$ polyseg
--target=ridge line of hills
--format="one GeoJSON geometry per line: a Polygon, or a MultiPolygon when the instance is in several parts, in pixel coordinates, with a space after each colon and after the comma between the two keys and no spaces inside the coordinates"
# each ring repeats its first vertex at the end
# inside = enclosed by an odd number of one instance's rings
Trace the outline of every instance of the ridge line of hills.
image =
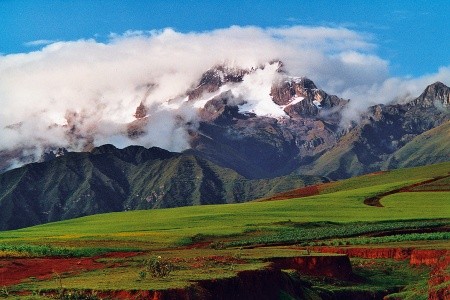
{"type": "Polygon", "coordinates": [[[89,152],[79,153],[71,152],[47,162],[34,163],[0,174],[0,230],[20,228],[55,221],[106,212],[211,204],[231,203],[247,201],[286,190],[328,181],[326,178],[318,176],[292,175],[268,179],[247,179],[230,169],[220,167],[206,160],[191,154],[171,152],[155,147],[149,149],[139,146],[132,146],[122,149],[118,149],[111,145],[104,145],[89,152]]]}
{"type": "MultiPolygon", "coordinates": [[[[288,117],[279,118],[241,110],[249,103],[233,95],[232,89],[243,81],[248,71],[219,68],[206,72],[199,81],[198,86],[186,92],[184,106],[199,100],[205,103],[199,110],[200,121],[197,130],[189,130],[190,149],[178,154],[155,147],[147,149],[140,146],[130,146],[120,150],[109,144],[83,152],[68,152],[63,149],[48,153],[46,162],[29,164],[0,174],[0,231],[104,212],[210,204],[232,203],[267,197],[283,192],[325,182],[347,178],[378,171],[440,163],[450,161],[450,88],[439,82],[429,85],[420,96],[406,102],[371,106],[358,123],[354,123],[344,130],[341,125],[343,111],[349,101],[323,92],[309,79],[284,76],[279,69],[282,80],[271,85],[270,98],[288,117]]],[[[142,103],[136,108],[135,121],[128,125],[128,134],[133,137],[145,134],[148,108],[142,103]]],[[[5,164],[4,153],[0,153],[0,167],[5,164]]],[[[16,154],[12,151],[7,157],[16,154]]]]}

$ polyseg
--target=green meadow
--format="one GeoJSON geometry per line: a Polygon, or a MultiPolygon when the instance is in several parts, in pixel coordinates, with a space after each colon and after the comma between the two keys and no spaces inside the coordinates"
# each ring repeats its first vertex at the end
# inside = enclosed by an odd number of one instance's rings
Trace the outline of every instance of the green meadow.
{"type": "MultiPolygon", "coordinates": [[[[304,255],[304,247],[326,245],[362,245],[377,247],[384,244],[399,247],[410,247],[416,245],[431,249],[450,249],[448,228],[450,224],[450,189],[440,187],[439,191],[400,192],[381,198],[382,208],[364,204],[365,199],[435,178],[447,176],[450,170],[450,162],[431,166],[377,173],[323,185],[318,195],[308,197],[273,201],[257,201],[235,204],[195,206],[167,209],[131,211],[94,215],[16,230],[0,232],[0,257],[37,257],[54,256],[71,257],[94,256],[113,251],[140,251],[138,256],[125,259],[114,259],[102,258],[105,263],[111,265],[120,264],[120,268],[109,268],[74,274],[56,275],[47,280],[29,280],[9,289],[18,291],[22,290],[41,291],[58,289],[58,283],[68,289],[106,289],[112,286],[116,289],[159,289],[178,288],[190,285],[192,281],[235,276],[237,272],[244,270],[257,270],[267,266],[267,259],[272,257],[304,255]],[[176,267],[168,278],[150,279],[142,271],[144,260],[159,254],[165,259],[176,262],[176,267]],[[386,236],[370,236],[379,232],[392,232],[386,236]],[[200,267],[193,267],[199,257],[203,259],[200,267]],[[226,261],[217,261],[217,256],[228,257],[226,261]],[[201,245],[203,249],[196,249],[195,245],[201,245]],[[293,250],[289,245],[300,248],[293,250]]],[[[386,289],[395,278],[387,277],[383,285],[374,279],[373,289],[379,290],[386,289]]],[[[415,275],[419,285],[429,270],[415,275]]],[[[364,269],[361,274],[379,276],[377,272],[364,269]]],[[[394,272],[392,276],[406,276],[394,272]]]]}
{"type": "Polygon", "coordinates": [[[402,220],[450,219],[450,191],[430,192],[399,193],[385,197],[380,201],[385,207],[375,207],[366,205],[362,202],[367,198],[432,178],[449,174],[450,162],[431,166],[385,172],[377,175],[368,175],[326,185],[320,195],[302,198],[274,201],[251,202],[239,204],[193,206],[169,209],[130,211],[95,215],[11,231],[0,232],[0,243],[19,243],[46,244],[51,242],[57,245],[83,243],[91,240],[111,247],[110,241],[117,241],[119,247],[129,246],[136,242],[146,242],[146,247],[155,249],[176,246],[185,239],[200,235],[226,238],[236,236],[244,236],[250,232],[269,232],[291,227],[288,223],[331,222],[347,223],[354,222],[372,222],[402,220]]]}

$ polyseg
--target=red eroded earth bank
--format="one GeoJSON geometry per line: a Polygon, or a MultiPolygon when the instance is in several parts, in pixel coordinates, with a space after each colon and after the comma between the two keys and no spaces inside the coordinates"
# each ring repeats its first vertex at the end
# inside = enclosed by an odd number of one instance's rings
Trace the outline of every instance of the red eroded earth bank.
{"type": "Polygon", "coordinates": [[[310,249],[317,252],[346,254],[350,257],[355,257],[371,259],[385,259],[408,260],[411,265],[426,265],[433,268],[428,282],[429,296],[430,300],[450,299],[450,274],[448,271],[450,264],[450,250],[412,249],[414,248],[380,248],[336,247],[314,247],[310,249]],[[444,284],[446,282],[449,284],[444,284]]]}

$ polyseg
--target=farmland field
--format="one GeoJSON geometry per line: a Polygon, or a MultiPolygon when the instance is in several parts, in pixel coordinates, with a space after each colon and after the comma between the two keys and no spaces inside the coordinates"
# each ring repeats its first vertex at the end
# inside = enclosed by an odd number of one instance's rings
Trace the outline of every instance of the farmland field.
{"type": "MultiPolygon", "coordinates": [[[[354,277],[319,283],[317,278],[326,274],[312,272],[306,265],[283,262],[298,271],[283,274],[296,282],[309,282],[303,291],[314,299],[313,295],[323,295],[323,289],[339,294],[358,292],[376,294],[382,291],[426,298],[432,287],[414,295],[412,291],[421,285],[427,287],[429,275],[440,262],[437,257],[448,258],[450,231],[450,187],[444,187],[448,180],[438,179],[439,190],[428,191],[419,184],[434,178],[447,176],[450,169],[450,162],[433,166],[373,174],[319,186],[317,195],[283,200],[259,201],[240,204],[197,206],[168,209],[119,212],[90,216],[0,233],[0,287],[4,287],[0,297],[66,297],[70,293],[78,297],[105,298],[137,297],[134,291],[144,291],[147,296],[154,292],[178,289],[180,297],[192,294],[192,289],[210,286],[204,282],[213,279],[233,278],[242,274],[271,272],[278,258],[297,258],[304,261],[329,259],[328,264],[348,253],[354,266],[354,277]],[[8,274],[13,268],[11,260],[33,269],[39,260],[50,257],[70,262],[66,268],[54,267],[8,281],[8,274]],[[390,192],[400,191],[380,198],[381,207],[363,204],[365,199],[390,192]],[[151,263],[170,267],[169,274],[162,276],[154,275],[151,263]],[[412,267],[415,251],[428,255],[420,268],[412,267]],[[391,270],[382,281],[378,273],[383,266],[391,270]],[[411,260],[411,264],[391,259],[400,257],[411,260]],[[402,188],[414,186],[414,191],[402,188]],[[365,285],[358,282],[364,277],[365,285]],[[339,254],[325,254],[332,251],[339,254]],[[119,291],[129,291],[123,295],[119,291]],[[393,250],[384,252],[384,248],[393,250]]],[[[448,290],[448,281],[433,285],[436,293],[443,293],[448,290]]],[[[448,269],[443,268],[444,276],[448,275],[448,269]]]]}

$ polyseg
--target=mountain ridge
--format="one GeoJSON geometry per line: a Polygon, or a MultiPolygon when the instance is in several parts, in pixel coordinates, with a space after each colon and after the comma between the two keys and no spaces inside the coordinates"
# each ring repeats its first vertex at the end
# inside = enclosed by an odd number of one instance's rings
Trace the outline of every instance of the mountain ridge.
{"type": "MultiPolygon", "coordinates": [[[[109,144],[91,148],[83,152],[70,152],[59,146],[41,156],[44,162],[31,164],[0,174],[0,230],[24,227],[47,222],[103,212],[239,202],[269,196],[274,193],[326,181],[341,179],[382,170],[444,162],[450,159],[449,131],[450,113],[450,88],[439,82],[430,85],[417,97],[389,104],[379,104],[369,107],[358,121],[343,129],[343,114],[350,101],[320,90],[309,78],[288,76],[282,72],[280,61],[270,64],[249,70],[229,69],[219,66],[208,71],[186,93],[163,104],[181,108],[195,107],[199,117],[197,125],[179,115],[176,120],[186,129],[190,149],[177,153],[156,147],[128,146],[121,150],[109,144]],[[255,89],[253,82],[248,83],[249,77],[258,80],[261,72],[275,80],[265,82],[263,94],[245,94],[246,89],[255,89]],[[260,102],[254,102],[251,97],[260,97],[260,102]],[[275,113],[266,113],[275,108],[275,113]]],[[[131,139],[138,139],[147,129],[151,109],[142,102],[136,107],[135,120],[128,123],[125,131],[131,139]]],[[[0,153],[0,167],[21,153],[26,156],[30,149],[16,150],[0,153]]]]}
{"type": "Polygon", "coordinates": [[[289,189],[326,181],[323,177],[291,175],[279,178],[260,180],[249,180],[229,169],[222,168],[202,158],[189,154],[171,152],[155,147],[149,149],[139,146],[131,146],[124,149],[118,149],[111,145],[105,145],[88,152],[77,153],[71,152],[50,161],[31,164],[0,174],[0,230],[19,228],[49,222],[105,212],[172,207],[194,205],[242,202],[289,189]]]}
{"type": "Polygon", "coordinates": [[[217,100],[213,99],[205,104],[205,109],[209,109],[209,105],[214,105],[215,118],[206,118],[201,122],[197,133],[193,133],[191,142],[192,152],[223,166],[229,167],[250,178],[261,178],[281,175],[295,171],[301,174],[320,174],[336,179],[345,178],[383,169],[383,161],[388,160],[391,154],[411,141],[414,137],[434,128],[449,120],[449,88],[440,82],[427,87],[421,95],[404,103],[381,104],[372,106],[361,116],[361,120],[345,129],[341,126],[342,118],[342,111],[349,102],[316,89],[314,83],[308,79],[303,79],[312,90],[298,92],[298,87],[291,90],[292,85],[287,84],[284,92],[276,92],[278,98],[273,101],[282,104],[290,103],[285,99],[302,96],[307,97],[295,105],[310,104],[308,109],[302,112],[292,114],[287,118],[279,118],[240,114],[236,105],[229,105],[226,99],[221,99],[220,105],[221,109],[217,110],[217,100]],[[339,149],[344,149],[350,156],[342,161],[342,166],[338,166],[332,171],[327,170],[329,164],[340,159],[339,149]],[[323,99],[334,99],[334,104],[319,106],[314,105],[316,95],[323,95],[323,99]],[[354,161],[350,165],[344,161],[354,161]],[[259,149],[264,149],[264,153],[260,153],[259,149]],[[334,151],[335,155],[327,154],[334,151]],[[328,161],[324,161],[328,155],[328,161]]]}

